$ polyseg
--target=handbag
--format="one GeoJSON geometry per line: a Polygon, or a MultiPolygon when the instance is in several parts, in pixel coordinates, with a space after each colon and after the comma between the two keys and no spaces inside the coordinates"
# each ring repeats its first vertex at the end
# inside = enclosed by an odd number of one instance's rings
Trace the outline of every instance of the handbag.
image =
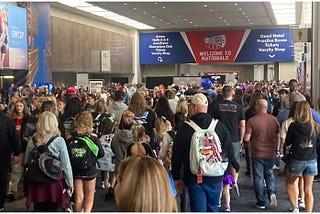
{"type": "Polygon", "coordinates": [[[283,157],[281,159],[284,163],[288,164],[289,163],[292,156],[291,145],[290,146],[286,146],[283,157]]]}

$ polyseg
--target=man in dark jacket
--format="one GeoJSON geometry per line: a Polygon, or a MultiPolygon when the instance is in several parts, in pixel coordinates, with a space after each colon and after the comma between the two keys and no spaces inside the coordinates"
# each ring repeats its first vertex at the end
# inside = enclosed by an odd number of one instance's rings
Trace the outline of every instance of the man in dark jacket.
{"type": "MultiPolygon", "coordinates": [[[[194,130],[188,124],[184,123],[179,130],[176,137],[173,145],[172,164],[172,173],[176,189],[178,194],[182,194],[185,184],[187,186],[190,198],[191,212],[214,212],[218,211],[218,206],[221,188],[222,188],[222,180],[223,176],[217,176],[213,177],[205,176],[201,176],[199,183],[199,176],[192,173],[190,169],[190,148],[191,140],[194,130]],[[183,166],[183,176],[181,176],[181,170],[183,166]]],[[[200,128],[207,129],[212,121],[212,117],[207,113],[208,103],[206,96],[202,94],[195,94],[193,97],[189,106],[189,112],[190,120],[194,121],[200,128]]],[[[219,138],[222,145],[222,152],[227,154],[228,159],[235,168],[239,169],[239,165],[235,160],[229,133],[225,126],[219,121],[214,129],[219,138]]]]}
{"type": "Polygon", "coordinates": [[[11,158],[12,153],[13,155],[12,160],[13,164],[18,164],[20,160],[19,153],[20,155],[21,145],[20,140],[18,136],[14,122],[1,111],[0,112],[0,211],[4,211],[4,206],[6,194],[7,186],[7,177],[11,163],[10,164],[11,158]]]}

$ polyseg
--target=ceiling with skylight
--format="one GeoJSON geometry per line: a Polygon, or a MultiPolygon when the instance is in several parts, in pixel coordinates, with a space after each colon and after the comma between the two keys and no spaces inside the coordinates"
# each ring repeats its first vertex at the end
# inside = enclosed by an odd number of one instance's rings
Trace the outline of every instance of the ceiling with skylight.
{"type": "Polygon", "coordinates": [[[169,2],[168,1],[150,2],[143,1],[137,2],[127,1],[129,2],[105,2],[101,1],[97,2],[86,2],[78,0],[70,0],[68,1],[60,1],[59,3],[87,13],[93,14],[101,18],[109,20],[119,23],[132,29],[145,30],[175,30],[190,29],[227,28],[258,28],[284,26],[287,27],[300,25],[300,21],[297,15],[296,10],[301,14],[302,5],[294,1],[247,2],[193,2],[185,2],[181,1],[169,2]]]}

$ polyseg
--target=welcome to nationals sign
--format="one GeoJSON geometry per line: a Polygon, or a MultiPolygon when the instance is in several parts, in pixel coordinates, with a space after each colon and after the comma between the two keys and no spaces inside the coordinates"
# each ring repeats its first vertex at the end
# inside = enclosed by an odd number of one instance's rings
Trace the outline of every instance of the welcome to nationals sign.
{"type": "Polygon", "coordinates": [[[250,62],[290,62],[294,60],[294,51],[293,47],[292,30],[285,28],[279,29],[234,30],[222,31],[187,32],[169,32],[147,33],[140,33],[140,64],[171,64],[194,63],[204,64],[217,63],[250,62]]]}

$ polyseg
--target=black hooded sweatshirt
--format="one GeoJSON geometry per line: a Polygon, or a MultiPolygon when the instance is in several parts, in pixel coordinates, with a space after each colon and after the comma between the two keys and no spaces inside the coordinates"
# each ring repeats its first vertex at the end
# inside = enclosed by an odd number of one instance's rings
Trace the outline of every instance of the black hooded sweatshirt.
{"type": "Polygon", "coordinates": [[[291,148],[292,154],[292,158],[296,160],[301,160],[301,161],[317,159],[317,153],[316,149],[319,144],[319,134],[318,130],[316,136],[311,136],[311,124],[307,122],[308,123],[304,123],[292,122],[289,127],[287,133],[285,142],[288,146],[292,145],[291,148]]]}

